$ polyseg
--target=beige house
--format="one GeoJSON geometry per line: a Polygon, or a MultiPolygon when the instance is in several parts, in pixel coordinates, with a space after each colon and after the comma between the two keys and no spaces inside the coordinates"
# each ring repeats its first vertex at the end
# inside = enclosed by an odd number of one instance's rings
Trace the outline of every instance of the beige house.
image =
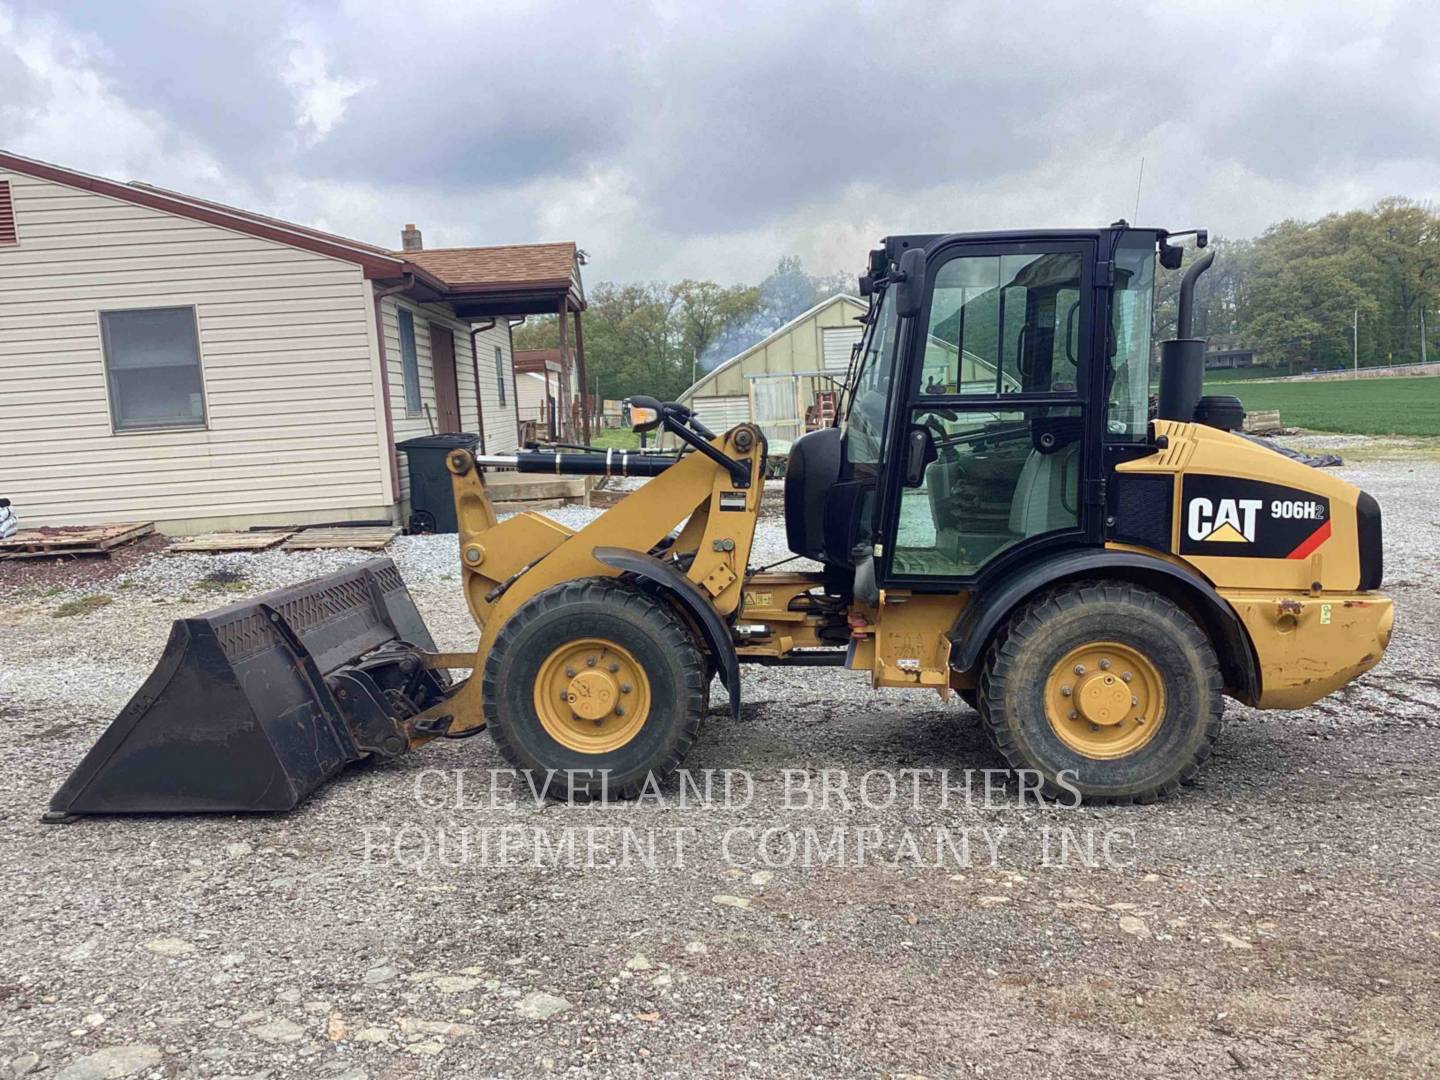
{"type": "Polygon", "coordinates": [[[417,231],[408,226],[398,252],[141,184],[121,183],[0,152],[0,496],[9,497],[24,526],[151,519],[169,533],[260,524],[407,519],[408,474],[395,442],[434,432],[472,431],[491,453],[513,450],[519,439],[509,317],[559,312],[578,320],[585,304],[575,244],[424,250],[417,231]]]}
{"type": "Polygon", "coordinates": [[[790,443],[819,422],[827,402],[823,395],[835,393],[848,368],[852,347],[860,340],[866,303],[841,293],[819,303],[746,350],[716,366],[681,395],[680,401],[691,406],[704,424],[716,432],[752,420],[764,429],[771,454],[784,455],[790,443]]]}

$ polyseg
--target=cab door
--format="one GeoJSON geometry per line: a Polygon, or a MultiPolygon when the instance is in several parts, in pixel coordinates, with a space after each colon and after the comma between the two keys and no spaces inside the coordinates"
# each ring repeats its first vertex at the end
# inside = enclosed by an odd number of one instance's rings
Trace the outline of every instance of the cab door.
{"type": "Polygon", "coordinates": [[[1095,441],[1089,379],[1093,317],[1091,279],[1096,243],[1086,240],[956,243],[939,248],[927,260],[927,298],[903,342],[904,362],[881,491],[883,542],[878,570],[883,585],[947,590],[999,569],[1042,546],[1080,543],[1095,524],[1082,496],[1099,464],[1086,447],[1095,441]]]}

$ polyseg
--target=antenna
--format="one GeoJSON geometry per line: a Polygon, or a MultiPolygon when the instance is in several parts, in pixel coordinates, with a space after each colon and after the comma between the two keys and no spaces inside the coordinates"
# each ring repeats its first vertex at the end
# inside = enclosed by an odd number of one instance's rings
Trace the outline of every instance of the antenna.
{"type": "Polygon", "coordinates": [[[1137,180],[1137,187],[1135,205],[1135,211],[1132,220],[1139,221],[1139,211],[1145,159],[1143,155],[1141,156],[1139,170],[1139,176],[1137,180]]]}

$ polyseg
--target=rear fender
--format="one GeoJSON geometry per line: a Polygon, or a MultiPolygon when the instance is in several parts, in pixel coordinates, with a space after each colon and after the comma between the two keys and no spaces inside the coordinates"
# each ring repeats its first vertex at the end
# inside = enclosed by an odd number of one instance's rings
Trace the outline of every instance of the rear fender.
{"type": "Polygon", "coordinates": [[[668,599],[698,628],[713,659],[716,669],[728,691],[731,716],[738,719],[740,706],[740,681],[738,657],[728,626],[698,586],[674,565],[646,553],[618,547],[597,547],[591,552],[596,561],[626,573],[632,573],[659,586],[668,599]]]}
{"type": "Polygon", "coordinates": [[[953,645],[951,666],[959,672],[976,672],[992,639],[1011,613],[1034,594],[1054,585],[1081,580],[1110,579],[1130,581],[1163,594],[1187,611],[1205,631],[1218,655],[1228,692],[1249,704],[1259,700],[1261,689],[1259,671],[1252,642],[1236,611],[1200,574],[1169,561],[1135,551],[1089,550],[1066,552],[1032,564],[976,589],[971,603],[964,608],[951,633],[953,645]]]}

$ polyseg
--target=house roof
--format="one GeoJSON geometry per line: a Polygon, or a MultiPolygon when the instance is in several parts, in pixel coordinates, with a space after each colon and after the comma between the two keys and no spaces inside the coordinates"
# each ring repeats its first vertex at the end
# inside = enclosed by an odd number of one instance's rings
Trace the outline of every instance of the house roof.
{"type": "Polygon", "coordinates": [[[506,246],[430,249],[397,253],[457,290],[478,290],[490,286],[532,285],[569,286],[577,257],[577,248],[573,242],[506,246]]]}
{"type": "Polygon", "coordinates": [[[359,264],[364,268],[367,277],[401,277],[406,262],[385,249],[307,227],[141,183],[122,183],[82,172],[0,151],[0,168],[81,189],[112,198],[152,208],[359,264]]]}
{"type": "MultiPolygon", "coordinates": [[[[513,355],[515,370],[537,372],[547,369],[563,370],[562,354],[559,348],[515,350],[513,355]]],[[[574,350],[569,348],[570,360],[574,361],[574,350]]]]}
{"type": "Polygon", "coordinates": [[[411,278],[409,292],[422,299],[453,302],[460,317],[471,317],[554,312],[562,299],[570,310],[582,310],[585,306],[578,273],[576,246],[574,242],[401,252],[141,182],[124,183],[0,151],[0,168],[77,188],[361,265],[367,278],[402,281],[411,278]]]}

